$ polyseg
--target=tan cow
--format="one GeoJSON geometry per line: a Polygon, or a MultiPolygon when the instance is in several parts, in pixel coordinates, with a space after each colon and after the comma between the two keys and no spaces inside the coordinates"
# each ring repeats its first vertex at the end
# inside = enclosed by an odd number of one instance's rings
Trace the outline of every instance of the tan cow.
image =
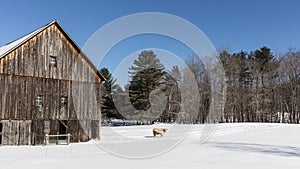
{"type": "Polygon", "coordinates": [[[154,138],[157,134],[158,135],[164,136],[162,135],[169,129],[163,128],[153,128],[153,132],[154,138]]]}

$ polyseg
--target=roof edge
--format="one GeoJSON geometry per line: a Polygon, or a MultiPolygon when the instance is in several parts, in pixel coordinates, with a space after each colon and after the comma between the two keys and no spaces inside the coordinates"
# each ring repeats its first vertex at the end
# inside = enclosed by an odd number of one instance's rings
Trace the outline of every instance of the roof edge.
{"type": "Polygon", "coordinates": [[[5,56],[12,52],[14,50],[22,45],[26,42],[33,38],[35,36],[40,33],[46,29],[50,26],[54,24],[55,24],[66,37],[72,44],[75,47],[79,54],[81,54],[84,59],[91,65],[95,72],[100,78],[100,79],[104,81],[106,80],[104,76],[99,72],[95,66],[89,59],[77,44],[70,36],[65,30],[59,23],[57,20],[53,20],[47,24],[27,34],[20,38],[6,44],[7,45],[1,46],[4,47],[10,45],[13,43],[14,43],[23,38],[26,38],[21,41],[1,54],[0,55],[0,59],[5,56]],[[26,37],[27,36],[29,37],[26,37]]]}
{"type": "Polygon", "coordinates": [[[105,81],[106,79],[97,69],[95,66],[90,60],[87,56],[81,49],[78,44],[74,41],[64,28],[60,25],[58,21],[54,20],[53,23],[54,24],[58,25],[57,26],[68,39],[78,51],[80,55],[81,54],[84,58],[93,68],[97,74],[101,79],[101,80],[105,81]]]}
{"type": "Polygon", "coordinates": [[[58,21],[54,20],[45,25],[25,35],[20,38],[17,39],[10,42],[5,45],[0,47],[0,48],[3,47],[7,46],[27,36],[28,36],[28,37],[24,39],[20,42],[11,48],[0,55],[0,59],[1,58],[6,55],[8,54],[26,42],[36,35],[41,32],[54,23],[58,21]]]}

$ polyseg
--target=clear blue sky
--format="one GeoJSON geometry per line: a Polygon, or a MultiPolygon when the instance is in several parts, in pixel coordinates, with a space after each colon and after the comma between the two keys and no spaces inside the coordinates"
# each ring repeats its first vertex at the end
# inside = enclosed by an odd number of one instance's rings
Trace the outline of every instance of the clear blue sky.
{"type": "MultiPolygon", "coordinates": [[[[1,7],[0,14],[1,18],[0,35],[0,46],[5,44],[30,32],[37,28],[42,26],[55,19],[59,21],[60,23],[81,48],[88,38],[98,29],[108,23],[120,17],[130,14],[141,12],[161,12],[176,15],[185,19],[194,24],[204,32],[216,48],[230,48],[233,53],[242,50],[249,51],[254,50],[264,45],[270,47],[274,52],[279,51],[285,51],[290,47],[300,49],[300,0],[117,0],[84,0],[80,1],[72,0],[67,1],[57,0],[46,1],[34,0],[19,1],[13,0],[1,2],[1,7]]],[[[121,58],[135,52],[137,49],[148,48],[165,47],[157,45],[143,45],[129,50],[125,47],[116,47],[115,52],[111,51],[110,61],[107,61],[102,65],[114,70],[116,62],[120,62],[121,58]]],[[[188,50],[181,48],[173,48],[175,53],[181,55],[189,55],[188,50]]],[[[156,36],[148,37],[149,42],[157,42],[156,36]]],[[[138,41],[139,37],[131,39],[133,42],[138,41]]]]}

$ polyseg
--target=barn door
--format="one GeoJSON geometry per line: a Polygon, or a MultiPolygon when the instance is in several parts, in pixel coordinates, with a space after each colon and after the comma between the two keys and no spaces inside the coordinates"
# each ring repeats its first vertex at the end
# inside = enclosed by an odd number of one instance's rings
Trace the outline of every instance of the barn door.
{"type": "Polygon", "coordinates": [[[31,145],[31,120],[28,120],[24,121],[20,121],[19,124],[19,145],[31,145]]]}
{"type": "Polygon", "coordinates": [[[2,145],[2,132],[3,126],[2,122],[0,122],[0,145],[2,145]]]}
{"type": "Polygon", "coordinates": [[[65,120],[60,120],[59,123],[59,134],[67,134],[67,121],[65,120]]]}
{"type": "Polygon", "coordinates": [[[30,120],[26,121],[12,120],[3,120],[2,123],[2,145],[30,145],[31,143],[31,122],[30,120]]]}
{"type": "Polygon", "coordinates": [[[99,120],[92,120],[91,123],[91,138],[94,139],[100,139],[99,132],[99,120]]]}
{"type": "Polygon", "coordinates": [[[1,122],[3,123],[2,129],[3,133],[2,138],[2,144],[5,145],[18,145],[18,139],[19,123],[17,121],[11,120],[13,121],[5,120],[1,122]]]}

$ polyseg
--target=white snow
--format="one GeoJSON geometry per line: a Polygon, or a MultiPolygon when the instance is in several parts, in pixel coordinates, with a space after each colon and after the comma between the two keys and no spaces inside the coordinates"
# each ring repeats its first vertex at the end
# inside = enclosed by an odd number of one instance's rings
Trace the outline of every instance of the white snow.
{"type": "MultiPolygon", "coordinates": [[[[65,146],[4,146],[0,147],[0,164],[1,168],[13,169],[14,168],[46,169],[61,168],[83,168],[87,169],[102,168],[120,168],[124,169],[129,168],[163,168],[178,169],[176,168],[195,169],[230,169],[248,169],[264,168],[281,169],[285,168],[292,169],[298,169],[300,164],[300,125],[286,124],[266,124],[244,123],[235,123],[231,124],[219,124],[213,136],[204,144],[200,144],[200,136],[203,129],[204,125],[196,125],[189,133],[189,134],[180,144],[164,154],[150,158],[140,159],[131,159],[119,157],[105,151],[92,141],[85,143],[76,143],[65,146]]],[[[116,127],[112,129],[117,133],[140,141],[157,140],[166,140],[170,138],[167,134],[172,135],[172,132],[167,132],[164,137],[156,138],[151,137],[153,126],[132,126],[128,127],[116,127]]],[[[103,127],[102,131],[104,135],[99,143],[117,142],[122,144],[122,139],[114,137],[113,139],[108,135],[105,135],[105,130],[108,128],[103,127]]],[[[168,125],[161,125],[164,127],[172,127],[168,125]]],[[[136,151],[133,147],[132,151],[136,151]]],[[[135,144],[133,140],[132,145],[135,144]]]]}

